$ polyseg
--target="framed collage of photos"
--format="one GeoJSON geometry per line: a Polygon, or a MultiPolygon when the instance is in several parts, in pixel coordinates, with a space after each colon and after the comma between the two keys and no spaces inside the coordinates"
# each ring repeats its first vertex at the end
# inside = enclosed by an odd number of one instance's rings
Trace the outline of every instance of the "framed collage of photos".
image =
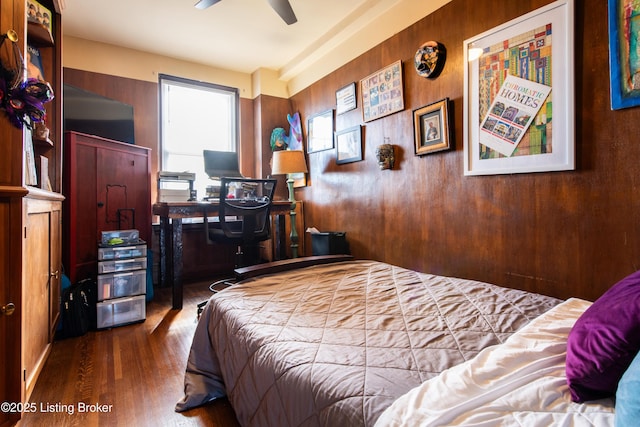
{"type": "Polygon", "coordinates": [[[399,60],[392,64],[366,77],[360,81],[363,113],[363,120],[367,122],[404,110],[402,71],[402,62],[399,60]]]}

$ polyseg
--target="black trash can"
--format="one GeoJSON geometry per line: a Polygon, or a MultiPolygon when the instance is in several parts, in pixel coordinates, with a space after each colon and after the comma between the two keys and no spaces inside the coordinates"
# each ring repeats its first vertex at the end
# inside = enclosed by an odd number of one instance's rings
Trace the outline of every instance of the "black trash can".
{"type": "Polygon", "coordinates": [[[348,242],[346,240],[346,232],[322,232],[320,233],[311,233],[312,243],[312,255],[325,255],[350,254],[348,242]]]}

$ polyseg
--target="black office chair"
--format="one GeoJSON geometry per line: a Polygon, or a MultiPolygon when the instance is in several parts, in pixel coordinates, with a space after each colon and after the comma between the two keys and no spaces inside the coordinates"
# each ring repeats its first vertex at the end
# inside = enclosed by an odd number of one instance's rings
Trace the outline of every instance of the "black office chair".
{"type": "MultiPolygon", "coordinates": [[[[271,238],[270,211],[277,181],[273,179],[258,179],[223,177],[221,181],[218,222],[211,224],[205,216],[205,231],[208,243],[234,244],[237,249],[236,253],[235,268],[243,267],[260,263],[260,243],[271,238]]],[[[234,284],[235,278],[218,280],[210,285],[210,290],[214,293],[234,284]]],[[[197,306],[198,317],[208,301],[204,301],[197,306]]]]}
{"type": "Polygon", "coordinates": [[[260,263],[260,243],[271,238],[270,211],[277,181],[273,179],[256,179],[223,177],[221,181],[218,223],[211,224],[207,223],[209,241],[217,243],[230,244],[237,246],[235,268],[243,267],[260,263]]]}

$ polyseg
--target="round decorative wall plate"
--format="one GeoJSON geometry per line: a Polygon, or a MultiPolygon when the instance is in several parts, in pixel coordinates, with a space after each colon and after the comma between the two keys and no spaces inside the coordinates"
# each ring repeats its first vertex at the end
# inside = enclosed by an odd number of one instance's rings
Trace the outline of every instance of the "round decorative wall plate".
{"type": "Polygon", "coordinates": [[[428,78],[434,78],[438,76],[442,70],[446,59],[446,49],[441,43],[434,41],[428,41],[420,46],[415,55],[414,60],[414,65],[418,74],[423,77],[428,78]]]}

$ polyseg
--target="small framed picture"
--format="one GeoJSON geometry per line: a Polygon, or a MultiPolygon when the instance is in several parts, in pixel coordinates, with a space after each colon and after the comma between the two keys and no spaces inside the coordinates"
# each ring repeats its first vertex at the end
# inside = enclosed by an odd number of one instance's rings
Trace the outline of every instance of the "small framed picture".
{"type": "Polygon", "coordinates": [[[415,154],[419,156],[446,150],[451,149],[448,110],[449,98],[444,99],[414,110],[414,126],[415,154]]]}
{"type": "Polygon", "coordinates": [[[351,111],[357,107],[356,94],[356,86],[355,82],[354,82],[340,89],[336,93],[336,114],[339,115],[348,111],[351,111]]]}
{"type": "Polygon", "coordinates": [[[334,146],[333,134],[334,136],[333,108],[324,112],[312,116],[308,119],[307,134],[307,149],[308,153],[332,149],[334,146]]]}
{"type": "Polygon", "coordinates": [[[362,151],[361,132],[362,134],[361,126],[359,125],[336,132],[336,164],[344,164],[363,160],[362,151]]]}

